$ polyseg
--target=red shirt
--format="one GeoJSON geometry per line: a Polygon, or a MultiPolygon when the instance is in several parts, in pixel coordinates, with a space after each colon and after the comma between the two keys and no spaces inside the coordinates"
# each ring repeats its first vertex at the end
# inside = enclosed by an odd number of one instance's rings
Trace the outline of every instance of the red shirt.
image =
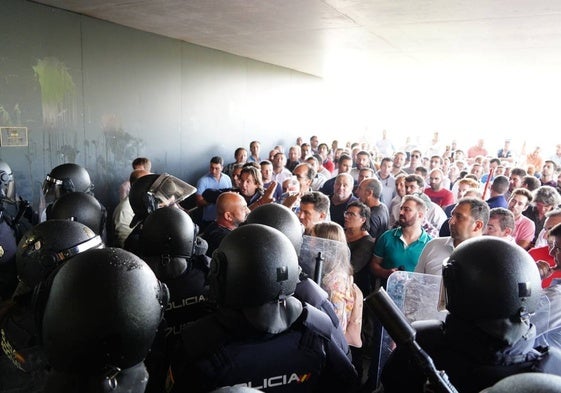
{"type": "MultiPolygon", "coordinates": [[[[555,266],[555,262],[553,257],[549,253],[549,249],[548,245],[543,247],[533,248],[528,251],[530,255],[535,261],[542,260],[546,262],[551,266],[555,266]]],[[[545,288],[549,287],[553,279],[561,278],[561,271],[556,269],[551,276],[547,277],[542,280],[542,288],[545,288]]]]}
{"type": "Polygon", "coordinates": [[[443,208],[450,205],[455,204],[454,195],[451,191],[444,188],[438,191],[435,191],[429,187],[424,190],[424,192],[432,201],[438,205],[443,208]]]}
{"type": "Polygon", "coordinates": [[[324,168],[326,168],[331,174],[334,171],[335,167],[334,163],[331,160],[327,159],[322,164],[324,168]]]}

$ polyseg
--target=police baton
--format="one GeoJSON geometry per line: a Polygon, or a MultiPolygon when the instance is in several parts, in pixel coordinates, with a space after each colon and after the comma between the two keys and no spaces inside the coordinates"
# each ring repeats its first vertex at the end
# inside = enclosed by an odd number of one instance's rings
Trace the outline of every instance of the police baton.
{"type": "Polygon", "coordinates": [[[383,288],[381,288],[365,298],[365,302],[374,312],[397,345],[405,347],[410,351],[419,367],[421,368],[435,392],[446,393],[459,393],[450,382],[445,372],[437,370],[432,359],[418,344],[415,339],[416,332],[396,305],[383,288]]]}
{"type": "Polygon", "coordinates": [[[321,283],[323,271],[323,265],[324,259],[322,255],[322,252],[318,252],[316,259],[315,269],[313,278],[316,283],[321,286],[321,283]]]}

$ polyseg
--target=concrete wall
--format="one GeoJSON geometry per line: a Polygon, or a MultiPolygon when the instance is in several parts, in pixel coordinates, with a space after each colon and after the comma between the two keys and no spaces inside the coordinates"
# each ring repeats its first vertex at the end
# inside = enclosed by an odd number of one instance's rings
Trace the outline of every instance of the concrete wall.
{"type": "Polygon", "coordinates": [[[25,147],[0,147],[0,158],[8,162],[15,174],[18,193],[38,207],[41,183],[51,168],[66,162],[75,162],[88,168],[96,187],[95,195],[110,209],[117,203],[117,187],[130,174],[132,158],[142,155],[152,159],[154,172],[167,172],[192,183],[205,173],[211,156],[222,155],[227,163],[233,161],[233,150],[240,145],[248,148],[250,140],[260,139],[264,155],[276,144],[291,145],[298,135],[308,137],[322,128],[324,120],[322,81],[309,75],[152,34],[20,0],[3,0],[0,16],[0,127],[17,126],[29,127],[29,145],[25,147]]]}

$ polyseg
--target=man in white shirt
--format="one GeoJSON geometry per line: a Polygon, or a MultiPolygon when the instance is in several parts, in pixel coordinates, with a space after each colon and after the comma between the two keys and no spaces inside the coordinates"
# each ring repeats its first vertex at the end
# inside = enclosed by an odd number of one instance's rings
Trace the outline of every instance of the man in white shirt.
{"type": "Polygon", "coordinates": [[[449,224],[451,236],[435,238],[428,242],[421,254],[414,272],[437,275],[442,274],[442,265],[444,260],[449,257],[453,250],[463,241],[478,236],[482,236],[489,220],[489,208],[486,202],[478,198],[467,197],[460,200],[452,212],[449,224]]]}

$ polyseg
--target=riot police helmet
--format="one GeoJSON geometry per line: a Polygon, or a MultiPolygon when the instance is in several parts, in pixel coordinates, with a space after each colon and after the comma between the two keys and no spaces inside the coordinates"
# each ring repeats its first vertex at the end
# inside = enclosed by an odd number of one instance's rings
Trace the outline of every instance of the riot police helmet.
{"type": "Polygon", "coordinates": [[[148,265],[141,259],[128,251],[118,248],[91,249],[75,256],[71,263],[63,264],[54,277],[47,296],[42,319],[42,341],[48,361],[54,370],[65,373],[97,376],[114,369],[116,375],[121,370],[133,367],[144,360],[150,349],[163,316],[169,297],[167,287],[158,280],[148,265]]]}
{"type": "Polygon", "coordinates": [[[297,253],[299,254],[303,239],[303,228],[298,218],[291,209],[283,205],[275,203],[268,203],[260,206],[250,212],[246,220],[246,223],[261,224],[277,229],[287,236],[293,245],[297,253]]]}
{"type": "Polygon", "coordinates": [[[62,196],[53,203],[51,209],[47,213],[47,219],[68,219],[79,222],[87,226],[100,236],[104,232],[105,220],[105,210],[94,196],[83,192],[73,192],[62,196]]]}
{"type": "Polygon", "coordinates": [[[7,200],[15,203],[15,184],[12,171],[8,163],[0,159],[0,200],[7,200]]]}
{"type": "Polygon", "coordinates": [[[33,288],[48,277],[51,272],[69,259],[82,252],[92,248],[104,247],[102,239],[84,224],[75,221],[54,219],[40,223],[26,232],[18,244],[16,255],[17,272],[19,280],[29,288],[33,288]]]}
{"type": "Polygon", "coordinates": [[[169,206],[179,203],[196,192],[196,188],[172,175],[165,173],[160,174],[149,174],[141,177],[132,184],[129,196],[129,201],[135,215],[129,226],[133,227],[146,218],[151,213],[162,207],[169,206]]]}
{"type": "Polygon", "coordinates": [[[165,281],[180,275],[191,267],[191,260],[195,252],[198,229],[188,214],[180,208],[173,206],[161,208],[149,214],[144,221],[140,237],[141,256],[152,268],[159,279],[165,281]]]}
{"type": "Polygon", "coordinates": [[[65,163],[53,168],[49,174],[48,173],[43,183],[43,194],[48,202],[51,202],[59,198],[63,195],[73,192],[82,192],[89,193],[93,192],[93,184],[91,181],[88,171],[80,165],[73,163],[65,163]]]}
{"type": "Polygon", "coordinates": [[[500,380],[491,387],[484,389],[481,393],[553,393],[557,393],[561,391],[561,376],[538,372],[526,372],[523,373],[512,375],[500,380]]]}
{"type": "Polygon", "coordinates": [[[293,294],[299,279],[298,257],[289,239],[277,229],[260,224],[247,224],[237,228],[224,237],[219,247],[213,254],[209,276],[211,296],[220,305],[233,308],[255,307],[284,300],[293,294]]]}
{"type": "Polygon", "coordinates": [[[444,263],[443,268],[443,281],[446,303],[446,307],[451,314],[467,321],[478,321],[511,319],[515,321],[536,311],[542,294],[540,276],[535,262],[527,252],[516,244],[492,236],[485,236],[470,239],[461,243],[444,263]]]}

